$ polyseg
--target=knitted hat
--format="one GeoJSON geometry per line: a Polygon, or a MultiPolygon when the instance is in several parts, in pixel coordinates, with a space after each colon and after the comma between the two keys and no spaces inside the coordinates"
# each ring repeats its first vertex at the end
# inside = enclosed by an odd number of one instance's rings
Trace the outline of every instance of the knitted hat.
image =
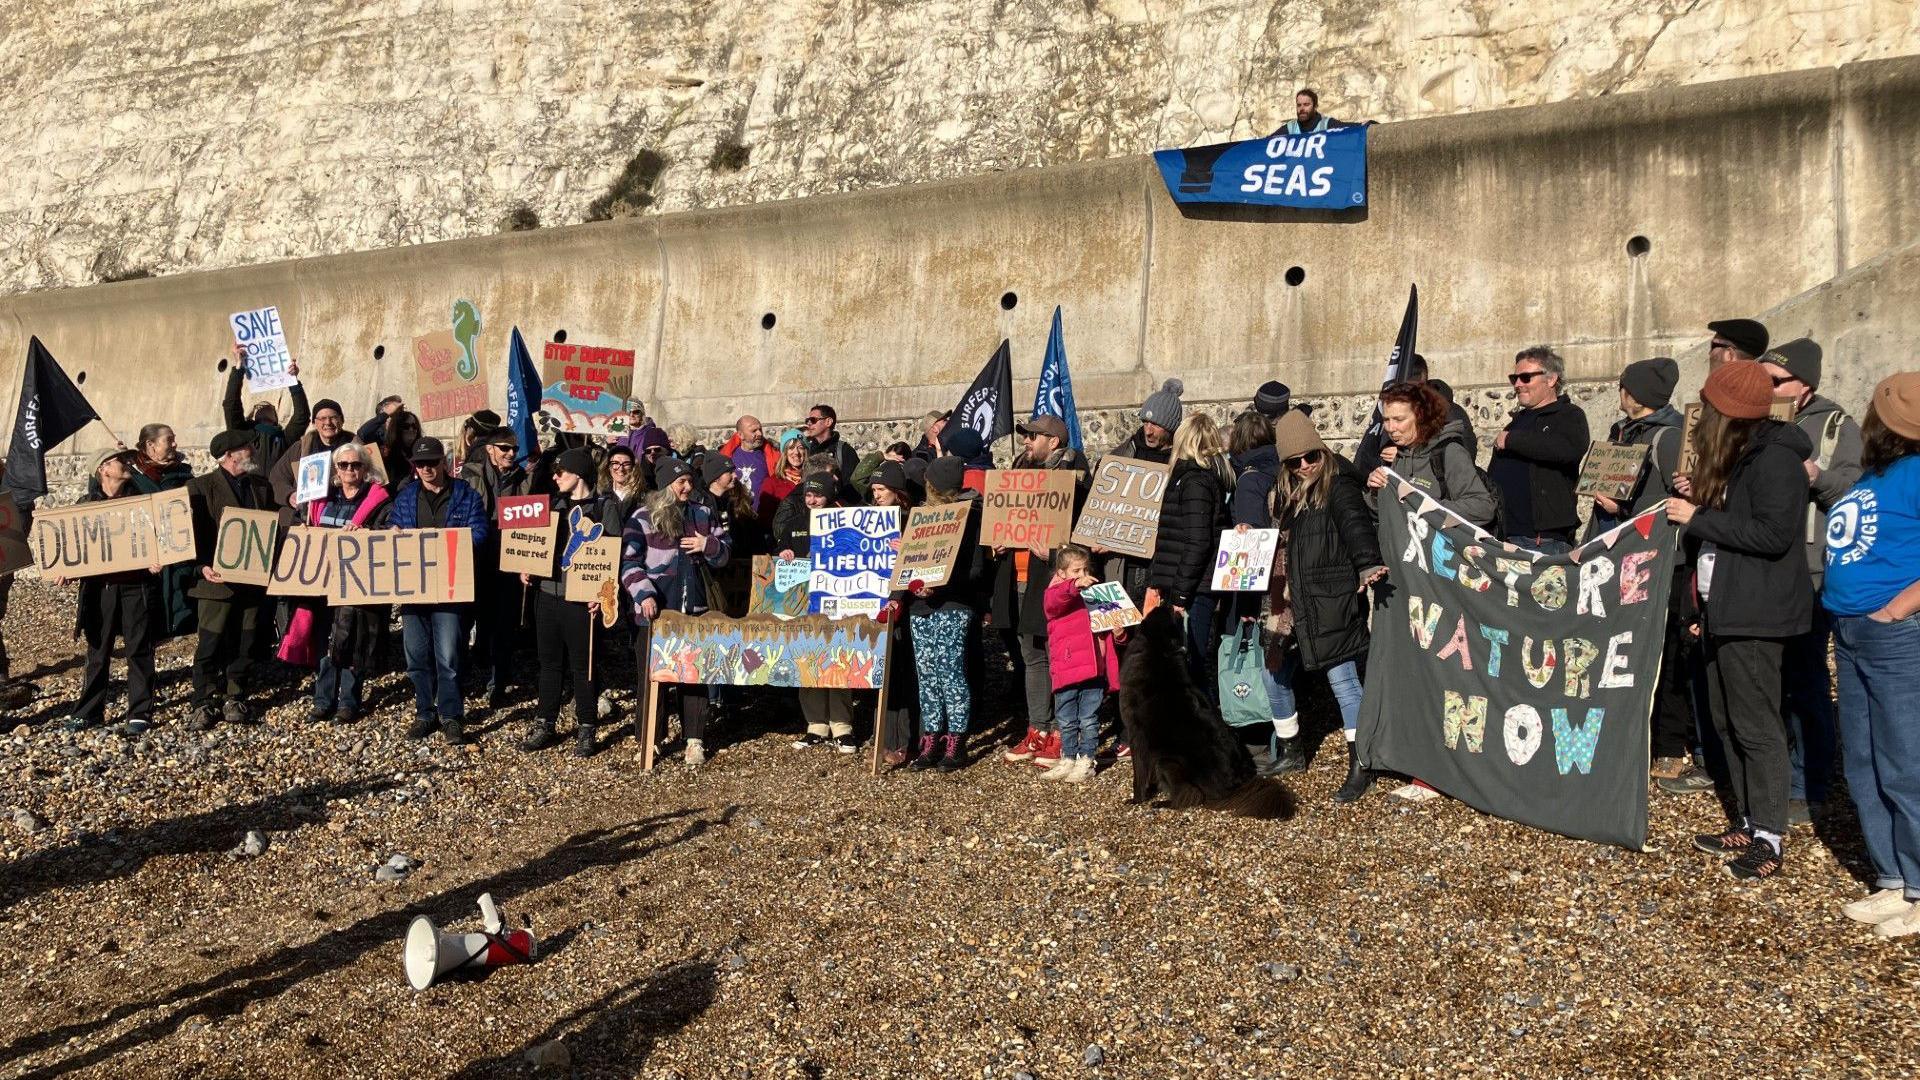
{"type": "Polygon", "coordinates": [[[555,466],[556,473],[562,471],[587,479],[591,483],[598,473],[592,454],[583,449],[575,448],[564,451],[556,457],[555,466]]]}
{"type": "Polygon", "coordinates": [[[344,411],[338,402],[333,399],[321,399],[311,405],[310,416],[316,417],[323,411],[330,409],[344,419],[344,411]]]}
{"type": "Polygon", "coordinates": [[[655,483],[658,488],[665,489],[680,478],[693,476],[693,469],[685,462],[676,458],[660,459],[655,468],[655,483]]]}
{"type": "Polygon", "coordinates": [[[1255,411],[1271,419],[1277,419],[1290,410],[1291,398],[1290,387],[1278,381],[1268,381],[1259,387],[1254,397],[1252,406],[1255,411]]]}
{"type": "Polygon", "coordinates": [[[897,492],[908,492],[906,469],[900,462],[886,461],[876,468],[870,476],[870,485],[881,485],[897,492]]]}
{"type": "Polygon", "coordinates": [[[214,436],[210,443],[209,451],[213,458],[218,459],[235,450],[253,446],[253,433],[236,430],[224,430],[214,436]]]}
{"type": "Polygon", "coordinates": [[[925,483],[929,490],[937,490],[950,493],[959,491],[964,483],[966,460],[958,456],[949,454],[937,459],[928,465],[925,476],[925,483]]]}
{"type": "Polygon", "coordinates": [[[1326,447],[1309,415],[1297,410],[1288,410],[1275,423],[1275,450],[1282,460],[1298,456],[1312,450],[1326,451],[1326,447]]]}
{"type": "Polygon", "coordinates": [[[700,483],[709,487],[720,479],[723,475],[736,471],[736,465],[726,455],[711,453],[704,456],[700,470],[700,483]]]}
{"type": "Polygon", "coordinates": [[[1679,371],[1676,361],[1667,357],[1654,357],[1631,363],[1621,373],[1619,384],[1639,404],[1650,409],[1659,409],[1669,404],[1678,381],[1679,371]]]}
{"type": "Polygon", "coordinates": [[[1870,400],[1870,406],[1889,430],[1905,438],[1920,440],[1920,372],[1904,372],[1888,376],[1877,385],[1870,400]]]}
{"type": "Polygon", "coordinates": [[[1183,420],[1184,406],[1181,397],[1185,384],[1178,378],[1168,378],[1163,384],[1161,389],[1149,395],[1139,410],[1139,419],[1169,430],[1176,430],[1183,420]]]}
{"type": "Polygon", "coordinates": [[[1730,361],[1723,364],[1709,375],[1701,391],[1702,397],[1718,411],[1731,419],[1762,419],[1769,415],[1773,399],[1773,387],[1771,378],[1762,365],[1754,361],[1730,361]]]}
{"type": "Polygon", "coordinates": [[[908,459],[902,466],[902,472],[909,485],[916,487],[920,487],[924,484],[925,474],[930,463],[927,458],[915,456],[908,459]]]}
{"type": "Polygon", "coordinates": [[[1769,340],[1768,330],[1762,323],[1749,319],[1727,319],[1710,322],[1707,327],[1710,332],[1723,338],[1751,357],[1758,357],[1766,353],[1769,340]]]}
{"type": "Polygon", "coordinates": [[[664,430],[655,425],[647,425],[640,430],[637,442],[639,452],[643,454],[654,449],[671,449],[670,442],[664,430]]]}
{"type": "Polygon", "coordinates": [[[1817,389],[1821,376],[1823,352],[1820,346],[1810,339],[1802,337],[1778,345],[1761,357],[1763,361],[1779,365],[1811,389],[1817,389]]]}
{"type": "Polygon", "coordinates": [[[790,428],[781,432],[775,443],[778,448],[784,450],[788,443],[796,439],[803,439],[805,436],[803,432],[796,428],[790,428]]]}
{"type": "Polygon", "coordinates": [[[830,474],[824,473],[816,473],[806,478],[802,486],[803,494],[816,495],[831,498],[835,490],[835,482],[830,474]]]}
{"type": "Polygon", "coordinates": [[[941,447],[944,453],[955,456],[964,461],[972,460],[982,452],[984,441],[977,430],[964,427],[952,427],[942,432],[941,447]]]}

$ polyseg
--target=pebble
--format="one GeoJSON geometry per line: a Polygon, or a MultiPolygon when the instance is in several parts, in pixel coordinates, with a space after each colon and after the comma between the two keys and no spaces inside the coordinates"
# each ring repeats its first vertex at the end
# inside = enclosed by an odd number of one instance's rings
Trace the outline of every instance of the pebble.
{"type": "Polygon", "coordinates": [[[569,1068],[571,1064],[571,1054],[564,1042],[556,1039],[533,1046],[525,1052],[525,1060],[531,1068],[541,1071],[557,1071],[569,1068]]]}
{"type": "Polygon", "coordinates": [[[38,833],[47,828],[47,823],[32,811],[25,808],[17,808],[13,813],[13,822],[16,827],[25,833],[32,834],[38,833]]]}
{"type": "Polygon", "coordinates": [[[269,842],[266,836],[258,830],[249,830],[241,843],[234,848],[230,853],[234,858],[251,858],[261,856],[268,848],[269,842]]]}
{"type": "Polygon", "coordinates": [[[1085,1048],[1082,1058],[1083,1065],[1090,1068],[1100,1066],[1105,1060],[1105,1054],[1103,1048],[1097,1044],[1090,1044],[1085,1048]]]}
{"type": "Polygon", "coordinates": [[[1297,965],[1279,962],[1267,962],[1259,966],[1269,977],[1278,982],[1291,982],[1299,979],[1301,972],[1297,965]]]}
{"type": "Polygon", "coordinates": [[[397,869],[389,864],[383,864],[375,870],[374,875],[377,881],[391,883],[402,881],[407,877],[407,870],[397,869]]]}

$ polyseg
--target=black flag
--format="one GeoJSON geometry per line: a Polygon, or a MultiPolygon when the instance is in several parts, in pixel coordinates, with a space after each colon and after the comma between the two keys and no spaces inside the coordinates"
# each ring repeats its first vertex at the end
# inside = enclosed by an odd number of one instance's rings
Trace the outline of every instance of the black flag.
{"type": "MultiPolygon", "coordinates": [[[[1404,379],[1407,363],[1416,351],[1418,313],[1417,284],[1410,287],[1409,300],[1393,348],[1386,365],[1382,387],[1404,379]]],[[[1377,402],[1370,421],[1356,452],[1355,462],[1378,462],[1383,436],[1382,411],[1377,402]]]]}
{"type": "Polygon", "coordinates": [[[953,412],[950,424],[971,429],[980,434],[984,447],[981,458],[990,460],[992,445],[995,439],[1010,436],[1014,430],[1011,366],[1009,342],[1004,338],[992,357],[982,369],[953,412]]]}
{"type": "Polygon", "coordinates": [[[20,500],[23,504],[47,493],[44,457],[46,450],[64,441],[99,416],[36,336],[30,342],[6,469],[5,487],[28,497],[20,500]]]}

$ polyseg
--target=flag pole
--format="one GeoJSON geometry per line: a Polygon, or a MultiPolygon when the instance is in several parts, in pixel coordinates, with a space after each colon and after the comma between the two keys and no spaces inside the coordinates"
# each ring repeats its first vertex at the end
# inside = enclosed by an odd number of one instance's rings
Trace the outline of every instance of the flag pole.
{"type": "Polygon", "coordinates": [[[94,422],[98,423],[109,435],[114,441],[117,447],[121,449],[127,449],[126,445],[107,423],[96,415],[94,418],[94,422]]]}

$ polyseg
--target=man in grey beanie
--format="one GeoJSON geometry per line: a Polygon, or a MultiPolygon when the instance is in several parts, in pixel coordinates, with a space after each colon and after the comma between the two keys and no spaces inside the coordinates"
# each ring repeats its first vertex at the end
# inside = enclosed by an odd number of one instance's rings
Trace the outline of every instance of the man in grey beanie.
{"type": "Polygon", "coordinates": [[[1789,824],[1797,826],[1812,824],[1813,808],[1825,803],[1838,746],[1827,662],[1830,630],[1819,596],[1825,568],[1827,514],[1861,476],[1862,435],[1856,422],[1836,403],[1816,393],[1822,374],[1823,351],[1817,343],[1804,337],[1774,345],[1758,358],[1773,380],[1775,398],[1792,398],[1795,408],[1794,423],[1812,442],[1812,452],[1804,465],[1809,487],[1804,542],[1816,596],[1812,629],[1788,642],[1782,658],[1783,689],[1791,746],[1792,774],[1789,795],[1789,824]]]}

